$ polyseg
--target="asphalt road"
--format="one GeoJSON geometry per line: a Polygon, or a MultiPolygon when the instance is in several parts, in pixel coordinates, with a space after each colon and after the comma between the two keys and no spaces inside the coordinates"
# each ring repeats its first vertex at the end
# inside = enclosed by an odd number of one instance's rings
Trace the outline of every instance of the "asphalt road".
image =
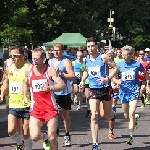
{"type": "MultiPolygon", "coordinates": [[[[117,116],[114,133],[115,133],[115,139],[111,140],[108,140],[107,136],[108,132],[108,122],[104,119],[99,118],[99,142],[102,150],[150,150],[150,106],[147,105],[145,109],[144,110],[139,108],[137,109],[137,113],[139,113],[141,117],[140,117],[138,125],[139,125],[138,128],[134,134],[134,141],[133,145],[130,146],[126,144],[126,141],[129,135],[128,126],[128,120],[124,119],[122,111],[121,106],[122,105],[118,104],[117,109],[117,116]]],[[[72,140],[72,146],[70,147],[64,147],[64,138],[63,140],[64,132],[63,121],[61,117],[61,110],[60,112],[59,121],[60,135],[58,139],[59,145],[59,150],[75,150],[79,149],[84,150],[91,150],[91,143],[92,141],[90,129],[90,118],[86,118],[84,117],[86,110],[84,105],[83,109],[79,111],[76,110],[76,107],[73,106],[72,110],[70,112],[71,119],[72,121],[71,128],[70,132],[72,140]]],[[[5,107],[6,106],[2,105],[0,107],[0,150],[15,150],[15,143],[9,137],[7,133],[7,116],[6,112],[5,107]]],[[[42,150],[42,141],[40,141],[36,143],[33,143],[33,149],[38,150],[42,150]]],[[[44,125],[42,129],[43,131],[47,130],[46,126],[44,125]]]]}

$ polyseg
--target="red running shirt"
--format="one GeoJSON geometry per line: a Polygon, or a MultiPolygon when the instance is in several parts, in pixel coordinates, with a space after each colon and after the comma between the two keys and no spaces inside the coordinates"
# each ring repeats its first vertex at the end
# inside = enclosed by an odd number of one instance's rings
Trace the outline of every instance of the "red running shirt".
{"type": "MultiPolygon", "coordinates": [[[[139,61],[147,72],[148,70],[149,65],[147,61],[141,62],[139,61]]],[[[144,73],[139,73],[139,81],[141,82],[147,79],[146,78],[146,77],[144,73]]]]}
{"type": "Polygon", "coordinates": [[[33,116],[37,118],[37,117],[41,117],[39,119],[44,122],[49,120],[57,115],[58,115],[58,109],[56,104],[56,100],[55,100],[53,92],[48,92],[42,91],[41,86],[41,85],[45,85],[45,84],[49,86],[54,85],[54,81],[53,81],[49,78],[47,70],[48,70],[48,65],[46,65],[44,70],[41,76],[34,75],[36,74],[34,73],[33,68],[35,66],[32,66],[32,67],[29,78],[30,90],[31,94],[31,115],[33,114],[33,116]],[[45,115],[45,113],[47,114],[49,115],[45,115]],[[45,116],[47,117],[49,118],[45,118],[45,116]],[[39,115],[42,114],[42,116],[39,115]],[[32,110],[33,112],[32,114],[32,110]],[[35,115],[36,113],[36,116],[35,115]],[[37,115],[38,113],[38,116],[37,115]]]}

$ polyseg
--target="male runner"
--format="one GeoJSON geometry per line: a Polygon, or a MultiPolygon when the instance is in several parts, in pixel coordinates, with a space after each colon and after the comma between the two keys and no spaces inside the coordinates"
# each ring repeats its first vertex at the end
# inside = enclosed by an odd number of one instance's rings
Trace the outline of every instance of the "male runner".
{"type": "Polygon", "coordinates": [[[75,103],[75,99],[78,103],[77,110],[80,110],[81,108],[83,96],[83,91],[80,90],[78,86],[81,80],[81,76],[80,72],[81,66],[82,66],[84,62],[83,61],[83,56],[82,51],[77,51],[77,58],[72,63],[74,69],[75,75],[75,81],[73,83],[74,100],[75,103]]]}
{"type": "Polygon", "coordinates": [[[3,85],[3,87],[1,93],[1,100],[3,99],[3,95],[4,96],[9,92],[9,106],[8,125],[8,133],[13,141],[14,139],[17,144],[17,146],[16,150],[24,150],[24,144],[26,148],[26,150],[32,150],[32,142],[29,138],[29,120],[30,114],[29,116],[30,102],[30,96],[28,93],[27,97],[28,105],[24,106],[22,103],[23,97],[23,85],[25,78],[25,71],[29,64],[24,61],[24,49],[23,49],[20,47],[15,46],[15,47],[11,49],[10,54],[11,59],[12,57],[12,62],[13,64],[9,67],[6,68],[5,79],[3,85]],[[23,130],[22,134],[24,138],[24,141],[22,141],[20,133],[19,134],[18,130],[20,123],[20,119],[22,119],[23,125],[23,130]]]}
{"type": "Polygon", "coordinates": [[[100,106],[100,101],[102,105],[100,111],[101,111],[101,115],[107,119],[108,120],[110,120],[114,118],[111,106],[112,104],[110,100],[110,87],[108,84],[109,80],[115,75],[118,69],[115,64],[115,63],[112,62],[106,54],[100,54],[97,52],[98,46],[95,38],[88,38],[86,42],[88,51],[89,52],[89,56],[87,56],[86,61],[86,71],[83,72],[83,76],[82,80],[80,84],[80,88],[83,88],[84,82],[87,77],[88,77],[89,81],[90,91],[90,98],[89,103],[90,101],[91,119],[91,127],[93,142],[92,146],[92,150],[98,150],[100,149],[98,145],[98,113],[100,106]],[[109,73],[109,69],[108,65],[114,68],[113,72],[110,75],[109,73]]]}
{"type": "Polygon", "coordinates": [[[58,143],[56,137],[56,133],[58,121],[58,111],[55,98],[54,97],[53,92],[56,91],[60,91],[64,89],[65,85],[61,78],[57,76],[57,74],[54,68],[50,67],[48,67],[48,64],[44,64],[45,54],[45,52],[40,48],[35,48],[32,52],[32,58],[34,65],[27,68],[26,73],[26,78],[24,86],[24,102],[23,100],[24,105],[28,105],[27,100],[28,90],[30,86],[31,95],[32,103],[31,101],[30,120],[30,135],[32,140],[34,141],[43,140],[43,148],[46,150],[50,150],[48,149],[54,150],[58,150],[58,143]],[[40,130],[44,122],[47,122],[48,130],[48,135],[41,132],[40,130]],[[54,82],[56,83],[54,86],[54,82]]]}
{"type": "Polygon", "coordinates": [[[146,89],[149,94],[150,90],[150,86],[149,77],[147,71],[143,68],[142,64],[132,59],[133,57],[134,49],[130,46],[124,46],[122,49],[122,55],[124,59],[125,60],[117,64],[118,67],[121,74],[121,80],[113,80],[116,84],[120,85],[119,97],[121,101],[124,114],[125,118],[129,118],[129,125],[130,135],[128,141],[127,139],[127,144],[132,145],[133,141],[133,133],[135,125],[137,126],[137,118],[139,117],[136,117],[136,122],[135,119],[135,113],[137,105],[139,94],[139,86],[138,73],[140,72],[144,72],[145,76],[146,74],[147,84],[146,89]]]}
{"type": "MultiPolygon", "coordinates": [[[[139,100],[143,101],[142,102],[142,104],[140,108],[144,108],[145,107],[145,103],[144,96],[143,96],[146,91],[146,78],[144,73],[143,72],[139,72],[139,76],[138,76],[140,84],[140,93],[139,100]]],[[[150,65],[150,61],[145,60],[144,56],[145,54],[144,50],[140,50],[139,52],[139,56],[137,60],[137,61],[141,63],[145,70],[148,72],[148,69],[150,65]]],[[[145,96],[146,97],[147,97],[146,93],[145,96]]]]}
{"type": "Polygon", "coordinates": [[[64,135],[65,142],[65,146],[70,146],[71,144],[71,138],[69,132],[71,121],[70,117],[69,116],[69,111],[71,108],[71,93],[70,95],[71,89],[70,80],[74,80],[75,78],[75,76],[72,65],[70,60],[64,57],[63,56],[64,49],[62,44],[60,43],[56,43],[54,46],[54,54],[55,58],[53,58],[50,62],[50,66],[56,67],[54,68],[59,71],[59,75],[66,85],[66,88],[64,90],[57,92],[53,92],[55,93],[55,97],[59,106],[62,108],[62,116],[64,120],[64,125],[66,133],[65,137],[64,135]]]}

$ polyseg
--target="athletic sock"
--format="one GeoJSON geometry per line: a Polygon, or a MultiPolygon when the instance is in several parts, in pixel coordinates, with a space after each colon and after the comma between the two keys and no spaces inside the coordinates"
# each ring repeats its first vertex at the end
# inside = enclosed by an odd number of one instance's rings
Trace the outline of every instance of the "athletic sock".
{"type": "Polygon", "coordinates": [[[133,132],[130,132],[130,136],[134,137],[133,136],[133,132]]]}
{"type": "Polygon", "coordinates": [[[109,132],[113,132],[113,128],[111,128],[110,127],[109,132]]]}
{"type": "Polygon", "coordinates": [[[24,140],[24,144],[26,148],[26,150],[32,150],[32,140],[30,138],[26,140],[24,140]]]}
{"type": "Polygon", "coordinates": [[[66,136],[69,136],[69,132],[68,133],[67,131],[66,136]]]}
{"type": "Polygon", "coordinates": [[[44,140],[47,140],[48,138],[48,137],[47,133],[44,133],[44,140]]]}
{"type": "Polygon", "coordinates": [[[13,135],[9,137],[13,140],[18,144],[16,145],[22,145],[23,143],[20,135],[19,132],[17,132],[13,135]]]}

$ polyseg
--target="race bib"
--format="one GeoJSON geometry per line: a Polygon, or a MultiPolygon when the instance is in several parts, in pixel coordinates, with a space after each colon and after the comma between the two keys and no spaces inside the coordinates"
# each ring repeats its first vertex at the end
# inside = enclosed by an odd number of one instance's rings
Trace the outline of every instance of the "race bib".
{"type": "Polygon", "coordinates": [[[32,80],[32,84],[33,92],[38,92],[43,91],[41,88],[41,86],[46,85],[48,85],[47,80],[48,79],[42,79],[38,80],[32,80]]]}
{"type": "Polygon", "coordinates": [[[122,72],[122,79],[123,81],[128,80],[134,80],[135,78],[135,72],[133,71],[125,71],[127,72],[122,72]]]}
{"type": "Polygon", "coordinates": [[[88,75],[92,77],[101,77],[100,67],[88,67],[88,75]]]}
{"type": "Polygon", "coordinates": [[[22,83],[16,82],[10,82],[9,85],[9,93],[20,94],[24,93],[22,92],[23,88],[23,87],[22,83]]]}
{"type": "Polygon", "coordinates": [[[79,78],[80,78],[80,72],[75,72],[75,76],[79,78]]]}

